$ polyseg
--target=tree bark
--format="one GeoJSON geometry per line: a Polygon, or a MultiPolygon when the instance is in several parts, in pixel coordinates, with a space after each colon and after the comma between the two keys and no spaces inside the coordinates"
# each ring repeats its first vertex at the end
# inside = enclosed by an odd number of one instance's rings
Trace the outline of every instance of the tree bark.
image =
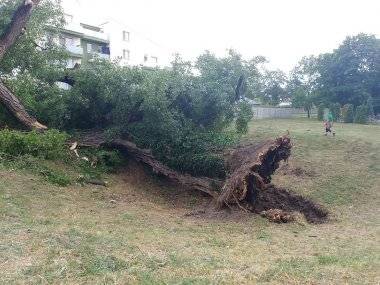
{"type": "Polygon", "coordinates": [[[20,102],[17,97],[13,95],[11,91],[0,81],[0,101],[15,118],[24,126],[29,129],[42,130],[48,129],[47,127],[38,122],[34,117],[28,114],[24,107],[20,102]]]}
{"type": "Polygon", "coordinates": [[[4,32],[0,37],[0,61],[4,55],[11,46],[15,43],[18,38],[22,34],[26,27],[26,25],[32,13],[33,8],[41,1],[39,0],[25,0],[18,8],[15,12],[12,18],[11,22],[4,32]]]}
{"type": "Polygon", "coordinates": [[[190,175],[186,174],[182,174],[174,170],[173,170],[154,158],[150,151],[139,149],[134,143],[124,140],[118,140],[111,141],[110,145],[127,151],[129,155],[130,155],[138,161],[143,163],[151,167],[154,173],[164,176],[171,180],[189,189],[197,190],[207,194],[213,197],[213,198],[217,198],[218,192],[216,191],[218,187],[220,187],[221,183],[220,181],[205,177],[194,177],[190,175]]]}
{"type": "MultiPolygon", "coordinates": [[[[33,9],[41,0],[25,0],[18,8],[15,12],[11,21],[11,22],[4,32],[0,37],[0,61],[4,56],[8,50],[24,32],[27,23],[29,19],[33,9]]],[[[28,129],[35,129],[41,131],[47,129],[47,127],[37,121],[33,116],[29,115],[24,107],[15,95],[0,81],[0,103],[4,105],[15,118],[28,129]]]]}

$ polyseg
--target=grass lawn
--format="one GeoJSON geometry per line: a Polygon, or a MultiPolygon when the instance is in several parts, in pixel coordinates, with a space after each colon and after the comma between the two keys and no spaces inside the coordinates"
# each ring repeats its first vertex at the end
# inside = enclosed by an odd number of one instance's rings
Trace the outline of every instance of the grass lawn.
{"type": "Polygon", "coordinates": [[[380,284],[380,229],[379,225],[380,159],[380,126],[345,124],[336,124],[337,137],[324,137],[322,123],[312,120],[298,119],[294,120],[265,120],[252,122],[250,132],[244,140],[261,140],[283,134],[289,130],[294,142],[293,155],[289,162],[290,166],[302,168],[308,174],[299,176],[279,173],[274,176],[274,183],[300,193],[325,205],[331,213],[331,221],[321,225],[306,224],[303,220],[290,224],[274,224],[256,215],[243,214],[238,218],[198,218],[185,215],[208,201],[199,195],[191,195],[175,187],[158,180],[133,163],[123,173],[109,177],[110,187],[80,186],[57,187],[27,172],[14,171],[0,166],[0,284],[257,284],[380,284]]]}

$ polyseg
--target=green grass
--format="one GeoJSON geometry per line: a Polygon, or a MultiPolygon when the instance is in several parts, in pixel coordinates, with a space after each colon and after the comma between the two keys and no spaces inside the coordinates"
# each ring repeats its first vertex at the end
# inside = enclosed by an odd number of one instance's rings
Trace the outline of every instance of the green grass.
{"type": "MultiPolygon", "coordinates": [[[[321,122],[299,119],[295,120],[265,120],[252,122],[246,140],[261,140],[283,134],[289,129],[295,146],[288,165],[314,172],[312,176],[274,175],[274,183],[296,191],[325,205],[333,215],[330,222],[320,225],[310,225],[301,220],[291,224],[272,224],[258,216],[243,213],[241,219],[197,218],[184,215],[208,201],[201,196],[187,193],[179,188],[153,178],[142,168],[132,163],[123,173],[108,176],[110,187],[106,188],[72,183],[66,187],[59,187],[45,182],[45,176],[17,168],[0,167],[0,284],[257,284],[378,284],[380,263],[379,248],[379,219],[378,214],[380,175],[380,127],[349,124],[336,126],[337,137],[324,137],[321,122]]],[[[62,166],[49,165],[50,169],[74,175],[62,166]]]]}

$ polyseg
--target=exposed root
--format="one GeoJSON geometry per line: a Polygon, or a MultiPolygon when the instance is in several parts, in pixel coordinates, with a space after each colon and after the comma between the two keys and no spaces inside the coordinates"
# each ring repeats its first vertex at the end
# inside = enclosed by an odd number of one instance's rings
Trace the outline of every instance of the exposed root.
{"type": "Polygon", "coordinates": [[[231,157],[240,160],[240,166],[237,168],[237,163],[230,159],[230,165],[233,165],[233,171],[224,184],[220,195],[217,200],[218,207],[222,207],[226,204],[235,202],[235,197],[241,202],[245,202],[252,206],[254,205],[260,191],[264,190],[266,188],[266,184],[271,181],[271,176],[278,167],[280,162],[283,160],[287,160],[290,155],[291,149],[291,145],[289,137],[285,136],[272,141],[268,141],[263,143],[258,146],[250,146],[238,149],[233,153],[231,157]]]}

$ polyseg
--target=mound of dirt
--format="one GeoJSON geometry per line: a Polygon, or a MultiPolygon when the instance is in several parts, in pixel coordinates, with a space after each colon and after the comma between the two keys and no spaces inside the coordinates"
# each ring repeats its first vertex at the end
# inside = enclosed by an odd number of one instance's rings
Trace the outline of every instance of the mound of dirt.
{"type": "Polygon", "coordinates": [[[270,184],[267,189],[259,192],[255,203],[252,209],[252,211],[258,214],[276,209],[280,210],[283,212],[290,214],[293,212],[298,212],[304,215],[306,219],[309,223],[322,223],[327,221],[328,215],[328,211],[321,206],[317,204],[312,201],[305,198],[288,190],[282,188],[278,188],[270,184]]]}

